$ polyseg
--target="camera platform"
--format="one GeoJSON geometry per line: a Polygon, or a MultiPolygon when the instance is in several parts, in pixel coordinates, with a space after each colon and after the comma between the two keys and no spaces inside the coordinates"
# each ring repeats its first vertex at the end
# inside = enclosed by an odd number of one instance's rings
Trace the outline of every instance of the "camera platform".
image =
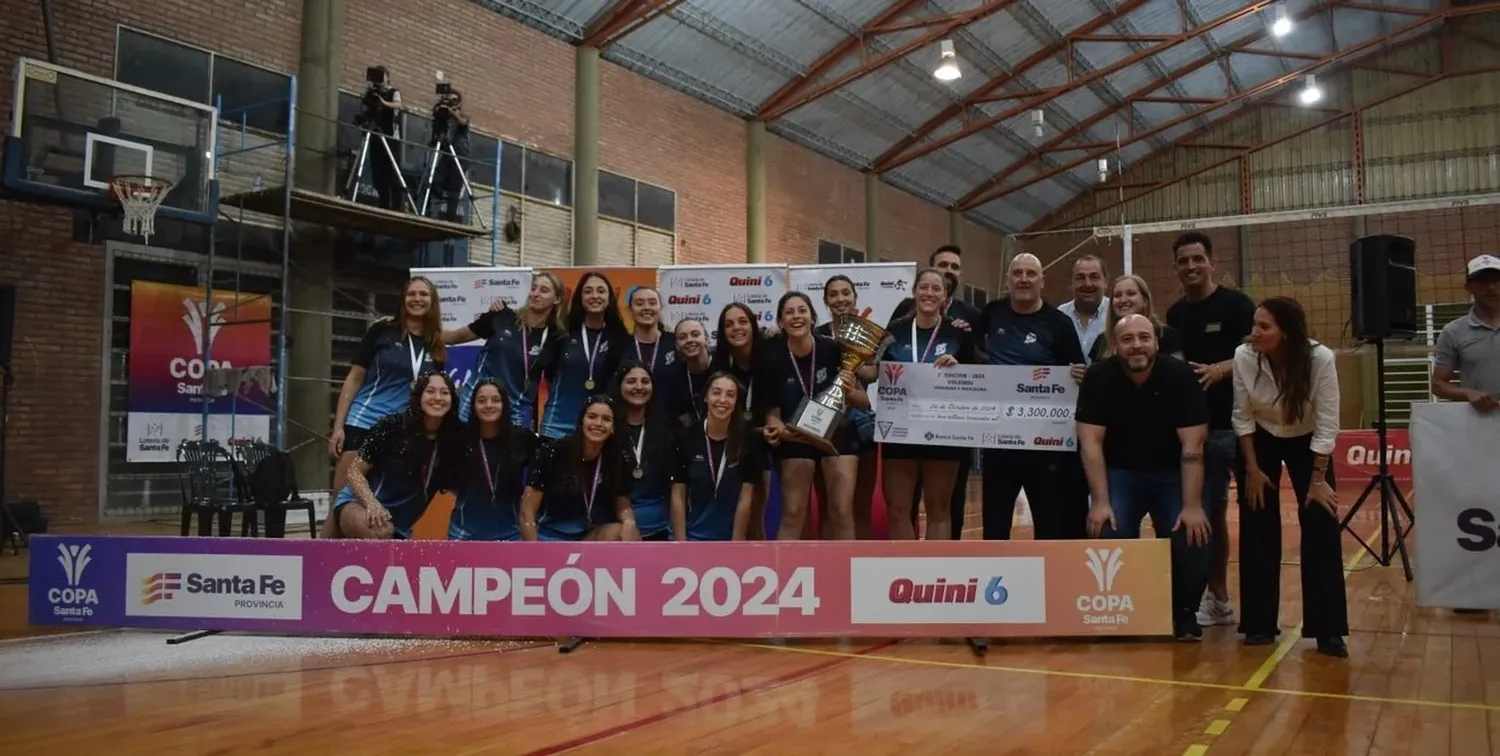
{"type": "Polygon", "coordinates": [[[343,198],[293,187],[288,194],[286,187],[267,187],[262,189],[222,197],[224,204],[242,206],[249,211],[280,215],[285,210],[283,204],[289,199],[291,220],[366,232],[418,242],[429,242],[460,238],[477,238],[489,235],[489,231],[481,226],[453,222],[375,207],[343,198]]]}

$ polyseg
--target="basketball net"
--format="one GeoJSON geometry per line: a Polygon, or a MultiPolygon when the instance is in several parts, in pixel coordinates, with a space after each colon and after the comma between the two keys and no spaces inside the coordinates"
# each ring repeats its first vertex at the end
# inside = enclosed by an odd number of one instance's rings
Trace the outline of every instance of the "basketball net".
{"type": "Polygon", "coordinates": [[[121,206],[124,215],[123,232],[129,235],[139,236],[148,241],[154,230],[154,221],[157,211],[166,198],[173,184],[170,180],[138,175],[123,175],[110,178],[112,193],[121,206]]]}

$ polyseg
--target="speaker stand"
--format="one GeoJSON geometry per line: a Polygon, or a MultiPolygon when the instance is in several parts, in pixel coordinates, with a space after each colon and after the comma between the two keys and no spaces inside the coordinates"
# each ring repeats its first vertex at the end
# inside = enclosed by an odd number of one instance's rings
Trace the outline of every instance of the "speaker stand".
{"type": "Polygon", "coordinates": [[[1409,582],[1414,579],[1404,542],[1414,523],[1413,511],[1390,472],[1388,454],[1388,428],[1385,401],[1386,397],[1384,337],[1371,337],[1370,341],[1375,345],[1377,362],[1377,410],[1378,468],[1359,497],[1340,522],[1340,527],[1355,537],[1362,547],[1383,567],[1391,566],[1393,556],[1400,556],[1405,578],[1409,582]],[[1379,495],[1380,517],[1380,548],[1378,552],[1349,526],[1361,508],[1377,490],[1379,495]],[[1402,512],[1407,520],[1403,527],[1401,518],[1402,512]]]}

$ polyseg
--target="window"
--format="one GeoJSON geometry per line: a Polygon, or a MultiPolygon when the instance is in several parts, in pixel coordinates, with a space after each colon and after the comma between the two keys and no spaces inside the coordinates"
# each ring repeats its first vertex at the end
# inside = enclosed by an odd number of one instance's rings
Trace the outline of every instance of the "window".
{"type": "Polygon", "coordinates": [[[115,64],[115,78],[121,82],[198,102],[211,103],[211,85],[212,53],[124,27],[119,27],[115,64]]]}
{"type": "Polygon", "coordinates": [[[826,240],[820,240],[818,251],[818,264],[824,265],[845,264],[855,264],[864,263],[867,258],[863,251],[826,240]]]}
{"type": "Polygon", "coordinates": [[[675,231],[675,192],[643,182],[637,182],[637,223],[668,231],[675,231]]]}
{"type": "Polygon", "coordinates": [[[523,192],[523,183],[525,151],[520,145],[502,141],[500,149],[501,169],[501,187],[503,191],[519,194],[523,192]]]}
{"type": "Polygon", "coordinates": [[[989,302],[990,298],[989,294],[986,290],[964,283],[961,299],[967,302],[976,308],[982,308],[989,302]]]}
{"type": "Polygon", "coordinates": [[[212,97],[210,102],[222,104],[222,118],[234,124],[243,123],[249,129],[281,134],[287,133],[290,90],[288,76],[221,56],[214,56],[212,64],[212,97]]]}
{"type": "Polygon", "coordinates": [[[599,214],[634,223],[637,214],[636,201],[637,182],[632,179],[609,172],[600,170],[599,175],[599,214]]]}
{"type": "Polygon", "coordinates": [[[570,161],[526,149],[524,160],[524,195],[530,197],[557,205],[572,206],[572,165],[570,161]]]}
{"type": "MultiPolygon", "coordinates": [[[[115,78],[121,82],[205,104],[215,104],[217,97],[222,96],[225,120],[237,128],[243,112],[247,128],[281,134],[287,133],[290,90],[290,77],[285,74],[123,26],[118,27],[117,46],[115,57],[115,78]]],[[[342,116],[343,104],[341,96],[340,111],[342,116]]]]}

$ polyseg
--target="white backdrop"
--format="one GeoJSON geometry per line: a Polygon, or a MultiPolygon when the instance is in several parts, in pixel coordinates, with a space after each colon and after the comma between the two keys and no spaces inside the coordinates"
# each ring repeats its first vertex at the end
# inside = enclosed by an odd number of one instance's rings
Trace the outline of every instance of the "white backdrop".
{"type": "Polygon", "coordinates": [[[858,304],[861,311],[870,307],[869,319],[882,327],[886,325],[897,305],[910,294],[917,267],[915,263],[867,263],[862,264],[814,265],[792,266],[789,270],[789,284],[791,288],[808,294],[813,301],[819,324],[830,321],[830,315],[823,301],[822,290],[827,279],[836,274],[848,276],[855,284],[858,304]]]}
{"type": "Polygon", "coordinates": [[[716,333],[718,317],[724,307],[733,302],[743,302],[761,318],[758,327],[774,324],[775,303],[787,289],[787,267],[783,265],[687,265],[660,267],[658,275],[659,289],[663,302],[662,324],[669,330],[684,318],[702,320],[712,346],[716,333]]]}
{"type": "MultiPolygon", "coordinates": [[[[494,298],[502,298],[512,309],[519,309],[527,298],[533,273],[526,268],[492,267],[450,267],[446,268],[412,268],[410,276],[422,276],[432,280],[438,291],[442,314],[442,328],[449,329],[467,326],[489,309],[494,298]]],[[[446,369],[463,396],[468,393],[463,389],[473,378],[482,342],[477,340],[449,348],[446,369]]]]}
{"type": "MultiPolygon", "coordinates": [[[[1428,607],[1500,609],[1500,503],[1494,492],[1500,488],[1500,469],[1495,464],[1495,450],[1500,447],[1500,412],[1482,416],[1465,403],[1413,403],[1412,408],[1411,435],[1414,492],[1420,503],[1412,503],[1415,513],[1415,565],[1418,605],[1428,607]]],[[[1379,499],[1372,496],[1365,506],[1379,505],[1379,499]]]]}

